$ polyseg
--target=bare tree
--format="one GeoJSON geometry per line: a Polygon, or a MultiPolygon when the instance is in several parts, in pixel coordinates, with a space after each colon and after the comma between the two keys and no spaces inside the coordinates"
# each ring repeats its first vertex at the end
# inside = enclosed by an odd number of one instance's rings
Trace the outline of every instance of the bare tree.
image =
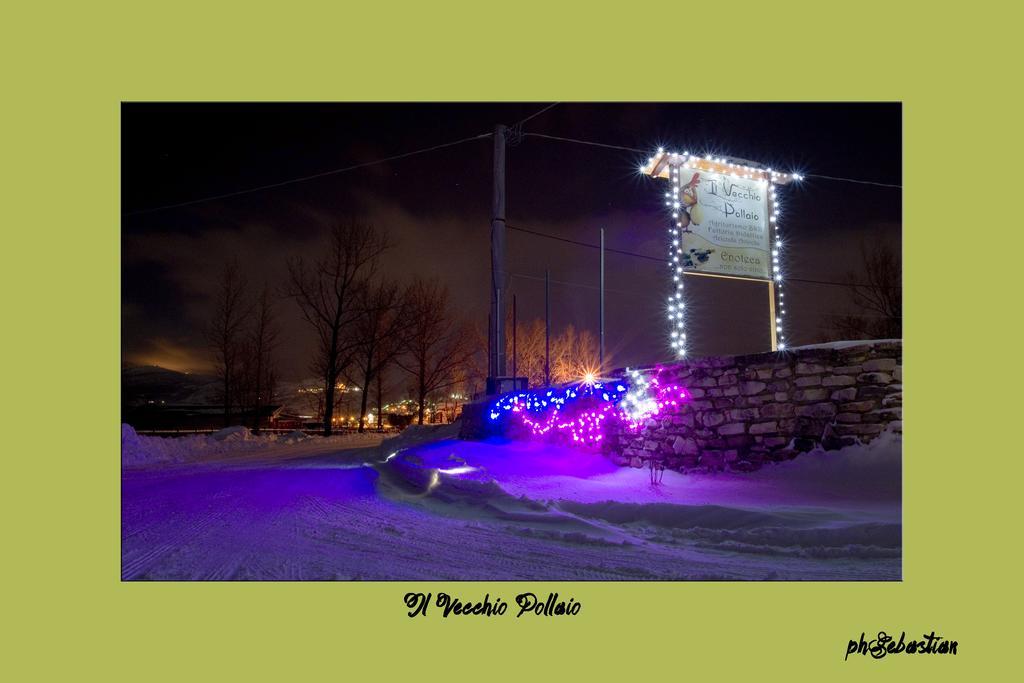
{"type": "Polygon", "coordinates": [[[515,344],[513,344],[513,328],[510,319],[506,326],[507,368],[510,374],[514,366],[517,375],[521,377],[527,377],[530,385],[535,386],[543,384],[544,374],[545,328],[543,319],[535,319],[531,322],[523,321],[518,321],[516,327],[515,344]]]}
{"type": "Polygon", "coordinates": [[[331,434],[336,391],[339,377],[355,355],[357,345],[350,335],[345,334],[346,329],[356,321],[361,312],[360,293],[374,275],[381,255],[390,246],[387,238],[370,225],[350,222],[336,225],[331,230],[323,256],[310,263],[301,258],[293,259],[289,264],[289,283],[287,292],[298,304],[304,318],[314,329],[317,335],[318,347],[311,367],[323,379],[324,387],[323,433],[326,437],[331,434]]]}
{"type": "MultiPolygon", "coordinates": [[[[577,381],[589,372],[597,371],[599,364],[599,347],[596,337],[588,330],[579,330],[570,324],[551,338],[551,379],[553,383],[563,383],[577,381]]],[[[516,351],[516,367],[518,375],[527,377],[531,386],[542,386],[545,381],[545,323],[538,318],[531,321],[519,322],[517,326],[516,351]]],[[[511,365],[512,334],[510,321],[507,330],[506,346],[509,350],[509,370],[511,365]]],[[[485,337],[477,332],[477,345],[485,349],[485,337]]]]}
{"type": "Polygon", "coordinates": [[[376,409],[377,421],[376,428],[378,432],[383,432],[383,416],[384,394],[386,389],[384,379],[384,375],[386,368],[382,366],[376,374],[375,380],[376,388],[375,396],[376,400],[376,409]]]}
{"type": "MultiPolygon", "coordinates": [[[[468,328],[467,332],[472,349],[467,362],[466,372],[467,382],[466,391],[471,395],[484,389],[489,372],[489,355],[488,332],[486,322],[482,320],[468,328]]],[[[507,348],[511,348],[510,340],[507,348]]]]}
{"type": "Polygon", "coordinates": [[[861,243],[861,272],[848,272],[846,278],[850,304],[859,311],[855,314],[837,315],[832,323],[832,327],[839,336],[846,339],[867,338],[902,338],[902,268],[899,253],[886,241],[876,241],[869,244],[861,243]]]}
{"type": "MultiPolygon", "coordinates": [[[[351,371],[348,376],[361,390],[358,432],[363,433],[368,402],[371,385],[404,348],[404,336],[410,328],[408,309],[408,293],[392,282],[382,281],[365,288],[361,296],[361,314],[352,328],[355,350],[351,371]]],[[[378,381],[378,412],[382,406],[381,394],[382,388],[378,381]]]]}
{"type": "Polygon", "coordinates": [[[418,423],[423,425],[426,400],[432,394],[455,385],[459,380],[459,371],[465,370],[473,351],[471,336],[466,326],[458,323],[451,309],[448,289],[435,280],[425,280],[419,279],[410,287],[409,300],[410,327],[403,353],[396,358],[396,364],[412,376],[418,407],[418,423]]]}
{"type": "Polygon", "coordinates": [[[247,404],[252,411],[253,429],[257,434],[260,429],[260,415],[262,408],[272,403],[274,399],[276,376],[275,352],[278,345],[281,329],[276,317],[273,298],[269,288],[265,285],[254,305],[254,311],[246,345],[246,363],[248,367],[247,378],[250,391],[250,399],[247,404]]]}
{"type": "Polygon", "coordinates": [[[245,299],[246,282],[241,274],[237,259],[231,259],[224,264],[219,286],[215,310],[207,329],[207,340],[215,360],[217,376],[221,383],[224,426],[229,426],[233,401],[237,393],[236,383],[240,372],[240,357],[243,340],[243,328],[248,309],[245,299]]]}
{"type": "Polygon", "coordinates": [[[571,324],[565,327],[563,331],[552,339],[551,350],[551,374],[553,383],[563,383],[580,379],[589,372],[596,372],[599,367],[599,350],[597,340],[589,330],[578,330],[571,324]]]}

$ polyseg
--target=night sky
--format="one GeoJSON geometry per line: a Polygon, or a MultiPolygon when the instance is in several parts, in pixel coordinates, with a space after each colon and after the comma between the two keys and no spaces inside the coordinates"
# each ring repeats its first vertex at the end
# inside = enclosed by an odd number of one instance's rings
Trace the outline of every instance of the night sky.
{"type": "MultiPolygon", "coordinates": [[[[546,104],[138,104],[122,105],[122,340],[124,361],[201,372],[211,367],[202,337],[220,267],[226,259],[237,255],[251,285],[282,285],[289,255],[314,255],[330,222],[356,219],[387,230],[397,245],[386,259],[385,270],[403,280],[417,275],[442,277],[464,315],[485,330],[489,297],[489,237],[492,141],[488,138],[365,168],[262,191],[156,211],[148,209],[302,177],[490,132],[496,123],[515,124],[546,104]]],[[[561,104],[528,121],[526,131],[654,151],[657,147],[754,159],[780,170],[901,185],[901,107],[897,104],[561,104]]],[[[508,151],[508,224],[596,244],[600,227],[606,228],[606,246],[663,258],[666,243],[665,182],[641,177],[636,170],[646,155],[527,136],[508,151]]],[[[858,266],[861,241],[887,240],[900,247],[902,190],[811,177],[782,189],[782,230],[787,242],[785,269],[790,278],[836,281],[858,266]]],[[[551,269],[554,331],[568,323],[598,331],[598,251],[510,230],[508,263],[521,321],[543,316],[543,274],[551,269]]],[[[606,258],[606,324],[608,353],[614,366],[656,362],[668,358],[664,301],[669,282],[666,264],[610,253],[606,258]]],[[[767,291],[763,284],[687,278],[688,346],[691,355],[730,354],[768,349],[767,291]]],[[[828,339],[828,315],[850,311],[841,287],[789,281],[786,287],[788,344],[796,345],[828,339]]],[[[293,302],[282,300],[278,307],[286,327],[280,358],[284,379],[307,378],[312,339],[293,302]]]]}

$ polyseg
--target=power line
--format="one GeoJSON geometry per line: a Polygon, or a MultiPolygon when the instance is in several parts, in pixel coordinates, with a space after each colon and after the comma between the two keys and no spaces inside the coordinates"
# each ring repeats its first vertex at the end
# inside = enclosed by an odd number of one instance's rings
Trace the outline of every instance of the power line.
{"type": "MultiPolygon", "coordinates": [[[[575,245],[596,249],[600,249],[599,245],[579,241],[561,237],[555,235],[525,228],[506,223],[506,227],[509,229],[575,245]]],[[[667,259],[606,247],[605,251],[611,253],[616,253],[664,263],[667,263],[667,259]]]]}
{"type": "MultiPolygon", "coordinates": [[[[813,311],[812,313],[823,317],[840,318],[851,318],[892,319],[888,316],[873,314],[860,314],[854,313],[836,314],[813,311]]],[[[581,283],[556,280],[550,279],[550,283],[564,286],[573,287],[591,290],[599,290],[600,286],[581,283]]],[[[650,293],[630,290],[615,289],[606,287],[605,292],[634,296],[644,296],[650,293]]],[[[523,279],[540,282],[546,282],[544,277],[527,275],[522,273],[510,272],[510,276],[523,279]]],[[[789,329],[798,329],[807,331],[812,328],[800,327],[794,328],[790,320],[789,329]]]]}
{"type": "Polygon", "coordinates": [[[546,106],[538,111],[523,119],[514,125],[517,126],[521,126],[530,120],[540,115],[561,103],[559,102],[555,102],[546,106]]]}
{"type": "Polygon", "coordinates": [[[642,154],[646,151],[635,148],[583,140],[550,135],[537,133],[524,133],[524,136],[536,137],[541,138],[572,143],[580,144],[598,147],[633,152],[642,154]]]}
{"type": "Polygon", "coordinates": [[[854,317],[865,318],[883,319],[885,320],[892,319],[892,316],[877,314],[854,314],[844,313],[840,314],[830,313],[821,313],[822,316],[838,318],[854,317]]]}
{"type": "MultiPolygon", "coordinates": [[[[243,195],[289,185],[347,172],[438,150],[476,140],[490,137],[493,133],[485,133],[453,141],[362,163],[235,191],[202,197],[190,200],[126,212],[121,215],[128,216],[145,214],[243,195]]],[[[538,133],[526,132],[521,135],[526,136],[643,154],[644,150],[630,147],[538,133]]],[[[805,174],[805,177],[812,177],[830,180],[901,189],[902,185],[892,184],[815,174],[805,174]]],[[[520,129],[523,124],[556,106],[561,103],[556,102],[546,106],[517,123],[514,127],[520,129]]]]}
{"type": "MultiPolygon", "coordinates": [[[[549,279],[550,283],[558,285],[581,288],[598,291],[600,287],[596,285],[591,285],[587,284],[549,279]]],[[[536,276],[527,275],[522,273],[510,272],[511,276],[534,281],[545,282],[545,278],[536,276]]],[[[632,296],[636,296],[643,293],[635,291],[616,289],[605,287],[605,291],[620,294],[624,294],[632,296]]]]}
{"type": "MultiPolygon", "coordinates": [[[[362,163],[268,184],[253,187],[231,192],[207,196],[181,202],[127,212],[122,215],[128,216],[137,215],[202,203],[251,193],[306,181],[359,169],[453,146],[475,140],[490,137],[493,133],[484,133],[458,140],[362,163]]],[[[561,102],[554,102],[531,114],[514,125],[518,127],[558,105],[561,102]]]]}
{"type": "Polygon", "coordinates": [[[845,178],[816,174],[804,174],[804,177],[811,177],[837,181],[847,182],[892,188],[902,189],[902,185],[884,183],[873,181],[860,180],[845,178]]]}
{"type": "Polygon", "coordinates": [[[493,133],[484,133],[437,145],[345,167],[339,168],[268,184],[216,195],[207,196],[191,200],[128,212],[122,215],[129,216],[149,213],[242,195],[325,177],[405,158],[454,146],[467,142],[490,137],[493,133]]]}
{"type": "MultiPolygon", "coordinates": [[[[645,150],[624,146],[608,144],[585,140],[535,133],[524,133],[524,136],[529,136],[565,142],[612,149],[633,152],[640,154],[647,154],[651,150],[645,150]]],[[[804,174],[804,177],[812,177],[835,181],[847,182],[893,188],[902,189],[902,185],[883,183],[875,181],[861,180],[817,174],[804,174]]]]}
{"type": "MultiPolygon", "coordinates": [[[[566,238],[555,235],[510,224],[505,224],[508,229],[562,242],[594,249],[600,249],[600,245],[566,238]]],[[[828,281],[800,278],[787,277],[784,281],[812,284],[847,287],[855,286],[862,287],[870,287],[871,285],[859,283],[828,281]]],[[[630,251],[610,248],[606,247],[604,251],[664,263],[669,263],[668,258],[657,257],[630,251]]]]}

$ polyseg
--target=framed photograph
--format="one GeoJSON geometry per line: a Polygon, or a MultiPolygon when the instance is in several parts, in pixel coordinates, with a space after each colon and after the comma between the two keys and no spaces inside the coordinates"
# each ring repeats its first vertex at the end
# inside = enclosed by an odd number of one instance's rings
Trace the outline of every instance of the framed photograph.
{"type": "Polygon", "coordinates": [[[20,6],[4,11],[3,278],[7,387],[5,595],[9,680],[541,680],[786,679],[1000,680],[1012,672],[1013,502],[1019,466],[1011,440],[1016,398],[1012,262],[1020,241],[1011,217],[1018,111],[1011,70],[1016,26],[999,7],[947,14],[894,5],[617,6],[433,4],[252,6],[234,2],[160,7],[101,0],[88,6],[20,6]],[[994,251],[969,248],[979,229],[994,251]]]}

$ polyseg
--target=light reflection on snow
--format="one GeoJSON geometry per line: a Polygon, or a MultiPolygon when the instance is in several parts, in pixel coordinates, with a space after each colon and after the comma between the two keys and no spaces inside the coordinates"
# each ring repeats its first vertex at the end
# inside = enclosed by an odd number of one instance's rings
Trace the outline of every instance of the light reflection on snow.
{"type": "Polygon", "coordinates": [[[442,474],[453,475],[457,475],[464,474],[476,471],[478,468],[470,466],[462,466],[451,468],[439,469],[436,471],[442,474]]]}

